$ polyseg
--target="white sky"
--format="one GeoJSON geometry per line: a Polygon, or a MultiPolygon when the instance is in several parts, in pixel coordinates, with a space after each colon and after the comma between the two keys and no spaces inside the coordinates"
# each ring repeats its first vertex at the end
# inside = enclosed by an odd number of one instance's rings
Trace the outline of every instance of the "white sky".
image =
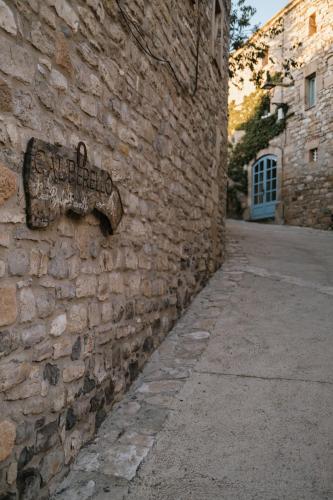
{"type": "Polygon", "coordinates": [[[291,0],[248,0],[247,3],[251,5],[257,9],[257,12],[253,19],[253,24],[260,24],[261,26],[272,17],[287,4],[291,0]]]}

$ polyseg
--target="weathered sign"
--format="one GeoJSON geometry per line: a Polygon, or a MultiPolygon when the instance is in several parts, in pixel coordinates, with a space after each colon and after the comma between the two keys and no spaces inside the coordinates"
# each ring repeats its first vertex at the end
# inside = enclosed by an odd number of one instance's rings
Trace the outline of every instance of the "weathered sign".
{"type": "Polygon", "coordinates": [[[116,229],[123,215],[123,209],[119,191],[113,182],[110,174],[106,171],[90,164],[87,157],[87,149],[83,142],[79,143],[76,151],[63,147],[50,144],[33,137],[28,143],[24,165],[24,183],[27,205],[27,224],[31,229],[44,228],[62,214],[82,216],[92,212],[98,217],[101,223],[101,228],[104,234],[112,234],[116,229]]]}

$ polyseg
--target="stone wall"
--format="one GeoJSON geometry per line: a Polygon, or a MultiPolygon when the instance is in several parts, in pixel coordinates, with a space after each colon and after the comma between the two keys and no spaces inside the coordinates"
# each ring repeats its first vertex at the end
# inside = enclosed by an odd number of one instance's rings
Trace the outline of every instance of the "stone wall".
{"type": "Polygon", "coordinates": [[[199,2],[201,25],[198,89],[194,97],[196,66],[197,14],[195,1],[134,0],[121,3],[130,19],[136,20],[152,52],[171,61],[177,80],[168,65],[160,63],[141,51],[129,31],[115,0],[0,0],[0,445],[0,498],[46,498],[84,443],[90,439],[115,401],[119,400],[150,354],[223,260],[226,172],[227,28],[225,32],[225,53],[222,77],[211,57],[211,1],[199,2]],[[81,140],[87,145],[90,163],[109,172],[119,190],[124,208],[124,216],[114,235],[104,237],[93,214],[80,219],[61,217],[44,230],[31,230],[27,227],[22,175],[24,152],[31,137],[74,149],[81,140]]]}
{"type": "MultiPolygon", "coordinates": [[[[333,52],[333,37],[332,33],[333,13],[330,0],[295,0],[281,12],[284,29],[279,36],[269,42],[269,55],[275,60],[275,64],[270,63],[262,69],[269,70],[271,74],[281,69],[281,62],[291,58],[300,66],[292,71],[294,85],[289,87],[277,87],[271,91],[271,112],[275,111],[276,107],[275,103],[284,103],[288,105],[288,117],[285,131],[278,137],[273,139],[267,149],[258,152],[257,159],[264,154],[275,154],[278,149],[279,188],[276,220],[293,225],[307,226],[324,229],[331,228],[333,223],[333,52]],[[316,104],[309,108],[306,103],[306,77],[316,73],[316,104]],[[309,36],[309,19],[312,14],[316,15],[317,32],[309,36]],[[316,162],[311,161],[310,150],[318,149],[318,158],[316,162]]],[[[233,86],[230,96],[240,102],[241,97],[253,91],[253,86],[247,81],[243,90],[239,91],[233,86]]],[[[250,191],[249,196],[249,206],[251,202],[252,163],[248,167],[250,191]]]]}
{"type": "Polygon", "coordinates": [[[333,207],[333,49],[333,36],[332,32],[333,18],[332,6],[330,0],[304,0],[296,5],[287,15],[285,21],[285,35],[290,45],[297,39],[302,44],[297,53],[302,66],[294,74],[295,85],[289,89],[276,89],[272,100],[282,98],[289,106],[289,112],[293,115],[288,119],[285,140],[282,145],[284,150],[282,182],[282,195],[284,219],[287,224],[314,227],[324,229],[332,227],[333,207]],[[306,104],[306,77],[316,72],[316,105],[310,108],[306,104]],[[317,32],[309,37],[309,17],[314,12],[316,16],[317,32]],[[313,148],[318,148],[318,158],[316,162],[311,161],[310,152],[313,148]]]}

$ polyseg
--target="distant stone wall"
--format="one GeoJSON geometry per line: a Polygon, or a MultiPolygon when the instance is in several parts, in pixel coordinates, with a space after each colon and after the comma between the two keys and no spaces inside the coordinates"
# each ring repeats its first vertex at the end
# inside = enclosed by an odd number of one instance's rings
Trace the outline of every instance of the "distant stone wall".
{"type": "Polygon", "coordinates": [[[322,229],[333,229],[333,173],[326,173],[325,171],[321,173],[308,173],[308,175],[304,175],[297,178],[293,177],[285,181],[284,186],[284,197],[285,201],[284,208],[284,218],[287,224],[302,226],[307,226],[322,229]]]}
{"type": "Polygon", "coordinates": [[[292,115],[287,124],[286,139],[284,147],[284,160],[282,198],[284,205],[284,220],[288,224],[307,226],[325,229],[332,227],[333,207],[333,52],[333,36],[332,32],[333,18],[333,12],[331,2],[327,0],[317,0],[313,2],[306,0],[297,5],[285,18],[286,32],[289,40],[297,37],[302,43],[298,54],[302,63],[301,68],[294,73],[295,86],[284,90],[285,101],[289,104],[292,115]],[[316,72],[316,105],[308,109],[306,105],[306,99],[305,78],[316,72]],[[309,16],[314,13],[316,17],[317,32],[309,37],[309,16]],[[311,161],[310,150],[315,148],[318,152],[318,158],[316,162],[311,161]]]}
{"type": "Polygon", "coordinates": [[[122,18],[116,1],[90,0],[0,0],[0,408],[0,498],[46,498],[81,447],[92,436],[115,401],[119,400],[146,360],[189,303],[223,261],[226,176],[227,28],[225,32],[225,53],[222,77],[211,57],[211,1],[200,2],[201,26],[198,90],[193,98],[190,94],[195,84],[197,21],[195,1],[133,0],[121,3],[126,11],[149,36],[146,40],[154,53],[171,60],[182,88],[166,64],[160,64],[139,49],[122,18]],[[31,137],[74,150],[80,140],[86,144],[90,163],[109,172],[120,193],[124,209],[123,219],[113,236],[103,236],[97,219],[91,214],[79,219],[62,216],[43,230],[29,230],[26,224],[26,206],[22,176],[24,153],[31,137]]]}

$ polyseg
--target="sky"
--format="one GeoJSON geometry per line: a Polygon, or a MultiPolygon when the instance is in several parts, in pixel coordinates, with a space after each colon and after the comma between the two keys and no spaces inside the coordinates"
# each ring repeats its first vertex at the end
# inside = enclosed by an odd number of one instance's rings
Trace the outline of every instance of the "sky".
{"type": "Polygon", "coordinates": [[[257,9],[257,12],[253,19],[253,24],[260,24],[261,26],[272,17],[290,1],[288,0],[248,0],[247,3],[251,5],[257,9]]]}

